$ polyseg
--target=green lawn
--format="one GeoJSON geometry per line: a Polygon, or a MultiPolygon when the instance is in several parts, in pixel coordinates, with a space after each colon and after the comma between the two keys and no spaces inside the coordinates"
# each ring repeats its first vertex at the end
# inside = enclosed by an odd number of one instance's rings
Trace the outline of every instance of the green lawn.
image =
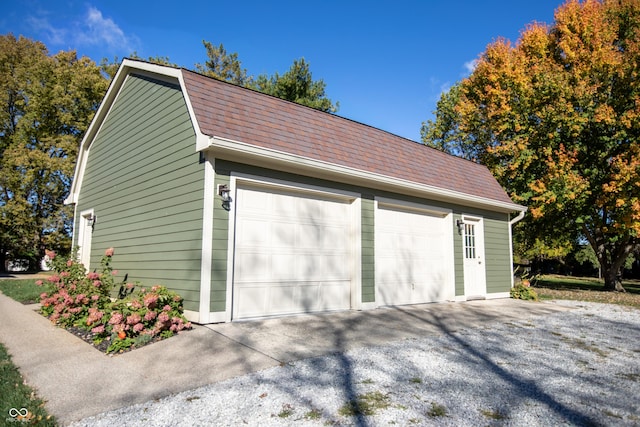
{"type": "Polygon", "coordinates": [[[614,292],[604,291],[604,286],[603,281],[593,278],[583,278],[566,276],[550,275],[546,275],[540,277],[532,283],[536,292],[541,300],[562,299],[607,303],[623,305],[640,308],[640,282],[636,281],[623,281],[622,284],[627,292],[614,292]]]}
{"type": "Polygon", "coordinates": [[[0,425],[23,425],[56,426],[57,424],[54,418],[48,415],[44,407],[44,402],[36,396],[34,391],[28,386],[24,384],[24,381],[20,373],[11,360],[11,358],[4,346],[0,343],[0,425]]]}
{"type": "Polygon", "coordinates": [[[4,279],[0,281],[0,292],[13,299],[24,304],[36,303],[40,301],[40,294],[46,290],[44,288],[35,284],[36,280],[26,279],[4,279]]]}
{"type": "MultiPolygon", "coordinates": [[[[553,275],[543,275],[536,282],[536,286],[541,287],[557,289],[575,289],[584,290],[603,291],[604,285],[604,281],[596,278],[553,275]]],[[[640,282],[635,280],[625,280],[622,283],[626,291],[633,294],[640,294],[640,282]]]]}

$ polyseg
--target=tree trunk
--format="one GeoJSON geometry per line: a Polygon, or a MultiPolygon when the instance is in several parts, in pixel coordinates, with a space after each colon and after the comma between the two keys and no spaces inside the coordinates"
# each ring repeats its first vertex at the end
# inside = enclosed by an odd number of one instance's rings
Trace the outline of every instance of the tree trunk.
{"type": "Polygon", "coordinates": [[[0,273],[6,273],[6,254],[5,249],[0,247],[0,273]]]}
{"type": "Polygon", "coordinates": [[[605,281],[604,286],[604,290],[611,291],[622,292],[626,292],[622,285],[617,271],[614,271],[614,268],[604,272],[604,279],[605,281]]]}
{"type": "Polygon", "coordinates": [[[582,227],[584,234],[594,250],[600,266],[600,271],[604,280],[604,290],[609,291],[626,292],[622,285],[620,272],[629,254],[638,246],[638,242],[629,235],[616,242],[607,241],[603,233],[597,227],[593,227],[595,233],[591,233],[584,223],[582,227]]]}
{"type": "Polygon", "coordinates": [[[605,282],[604,285],[604,289],[608,291],[626,292],[622,285],[618,272],[619,269],[610,268],[607,270],[603,270],[605,282]]]}

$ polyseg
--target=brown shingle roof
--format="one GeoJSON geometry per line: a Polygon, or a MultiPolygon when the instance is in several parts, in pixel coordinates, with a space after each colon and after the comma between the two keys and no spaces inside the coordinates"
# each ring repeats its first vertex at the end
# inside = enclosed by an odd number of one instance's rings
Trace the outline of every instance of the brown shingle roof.
{"type": "Polygon", "coordinates": [[[505,203],[513,203],[486,167],[442,152],[369,126],[207,77],[187,70],[183,70],[184,81],[200,130],[204,134],[238,141],[264,148],[276,150],[367,172],[374,173],[505,203]]]}

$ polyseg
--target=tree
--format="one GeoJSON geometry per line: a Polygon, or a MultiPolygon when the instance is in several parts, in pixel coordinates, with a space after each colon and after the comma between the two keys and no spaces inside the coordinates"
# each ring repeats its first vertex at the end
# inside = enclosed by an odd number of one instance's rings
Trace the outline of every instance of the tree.
{"type": "Polygon", "coordinates": [[[206,50],[208,59],[204,64],[196,64],[196,69],[202,74],[222,80],[227,81],[240,86],[246,86],[251,84],[252,78],[247,76],[247,70],[241,67],[241,63],[238,59],[238,53],[228,54],[222,43],[218,46],[214,46],[209,42],[203,40],[203,44],[206,50]]]}
{"type": "Polygon", "coordinates": [[[515,46],[502,38],[489,45],[481,56],[473,73],[456,86],[456,92],[444,95],[434,122],[424,123],[422,130],[423,142],[452,153],[458,148],[467,157],[478,159],[488,166],[515,201],[529,205],[531,216],[519,228],[519,235],[528,234],[530,243],[544,241],[547,248],[586,239],[594,249],[604,277],[606,290],[623,290],[617,278],[623,263],[640,243],[640,146],[637,141],[640,134],[640,3],[636,0],[569,0],[556,10],[554,23],[550,26],[534,23],[525,28],[515,46]]]}
{"type": "Polygon", "coordinates": [[[325,89],[326,85],[322,79],[317,81],[313,80],[309,65],[303,57],[299,60],[295,60],[289,70],[282,75],[276,74],[270,77],[261,74],[256,80],[252,87],[262,92],[323,111],[333,113],[337,111],[338,107],[337,103],[334,105],[331,100],[326,97],[325,89]]]}
{"type": "Polygon", "coordinates": [[[0,37],[0,269],[4,269],[6,255],[29,259],[33,268],[36,262],[43,257],[45,248],[60,250],[69,250],[73,211],[63,205],[72,177],[79,144],[106,90],[108,83],[101,74],[98,66],[87,57],[77,58],[75,51],[66,51],[50,56],[44,44],[22,37],[17,39],[11,34],[0,37]]]}
{"type": "Polygon", "coordinates": [[[207,41],[202,41],[207,51],[208,60],[203,64],[196,64],[196,69],[202,74],[235,84],[253,89],[279,98],[284,99],[314,108],[323,111],[333,113],[338,110],[338,102],[334,105],[331,100],[326,97],[325,89],[326,85],[323,80],[314,81],[309,66],[305,59],[295,60],[289,70],[281,76],[277,72],[271,76],[264,74],[259,76],[255,79],[247,74],[247,70],[242,67],[237,53],[229,54],[222,44],[215,46],[207,41]]]}

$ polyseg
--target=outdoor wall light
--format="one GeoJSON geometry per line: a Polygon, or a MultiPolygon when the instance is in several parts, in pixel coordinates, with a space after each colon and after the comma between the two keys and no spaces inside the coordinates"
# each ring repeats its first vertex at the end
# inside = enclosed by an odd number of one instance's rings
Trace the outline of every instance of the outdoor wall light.
{"type": "Polygon", "coordinates": [[[89,226],[93,228],[97,220],[97,216],[94,214],[88,218],[88,222],[89,226]]]}
{"type": "Polygon", "coordinates": [[[464,223],[462,220],[458,219],[456,222],[456,223],[458,230],[459,234],[462,235],[464,231],[464,223]]]}
{"type": "Polygon", "coordinates": [[[230,191],[227,185],[219,185],[218,188],[218,193],[224,202],[228,202],[231,201],[230,192],[230,191]]]}
{"type": "Polygon", "coordinates": [[[218,188],[218,193],[222,200],[222,206],[225,210],[229,211],[230,209],[230,204],[232,200],[231,196],[230,195],[231,192],[228,186],[229,185],[223,184],[225,185],[219,185],[218,188]]]}

